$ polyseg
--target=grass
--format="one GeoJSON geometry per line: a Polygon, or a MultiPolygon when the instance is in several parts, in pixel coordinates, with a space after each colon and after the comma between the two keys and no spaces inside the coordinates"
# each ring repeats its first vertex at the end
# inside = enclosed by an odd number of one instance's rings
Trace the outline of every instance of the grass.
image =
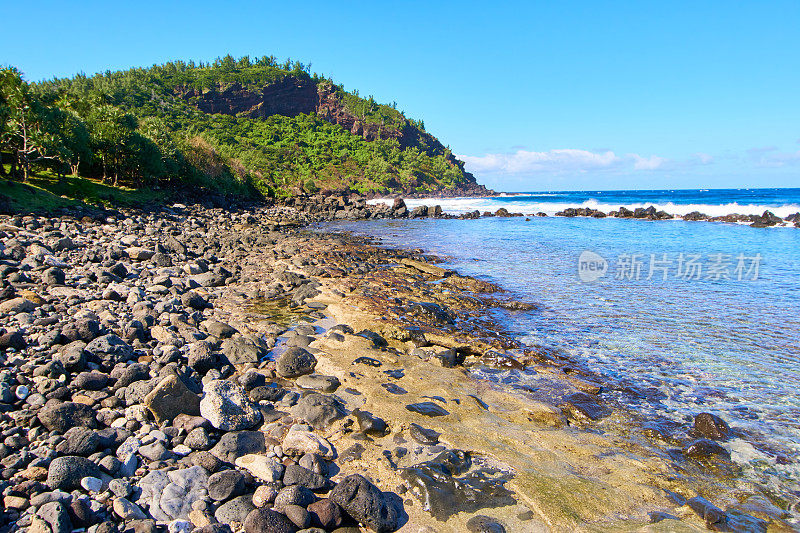
{"type": "Polygon", "coordinates": [[[50,213],[63,208],[88,205],[114,207],[140,207],[147,204],[162,203],[166,200],[169,193],[167,191],[147,189],[132,189],[125,187],[117,187],[103,183],[98,180],[73,176],[66,176],[60,179],[53,172],[43,171],[30,176],[26,183],[0,178],[0,194],[8,197],[11,211],[17,213],[50,213]]]}

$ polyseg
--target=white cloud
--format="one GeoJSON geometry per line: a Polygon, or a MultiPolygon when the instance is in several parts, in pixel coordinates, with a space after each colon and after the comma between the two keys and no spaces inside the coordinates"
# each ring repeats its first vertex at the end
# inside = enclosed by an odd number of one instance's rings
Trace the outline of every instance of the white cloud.
{"type": "Polygon", "coordinates": [[[788,165],[793,165],[800,164],[800,150],[792,152],[783,152],[774,146],[759,148],[752,148],[747,151],[749,158],[754,162],[756,166],[763,167],[782,167],[788,165]]]}
{"type": "Polygon", "coordinates": [[[557,149],[539,152],[520,149],[513,153],[497,153],[480,156],[461,155],[457,156],[465,162],[468,170],[478,173],[502,173],[509,174],[532,173],[546,173],[550,174],[577,173],[617,169],[622,170],[652,170],[663,168],[669,161],[665,158],[658,156],[644,156],[632,153],[620,156],[611,151],[591,151],[579,149],[557,149]]]}

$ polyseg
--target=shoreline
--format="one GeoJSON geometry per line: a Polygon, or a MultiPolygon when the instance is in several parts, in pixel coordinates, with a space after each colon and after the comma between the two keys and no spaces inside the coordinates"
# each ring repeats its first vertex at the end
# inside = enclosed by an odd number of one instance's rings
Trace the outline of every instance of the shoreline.
{"type": "MultiPolygon", "coordinates": [[[[160,470],[211,466],[208,456],[233,432],[200,405],[206,423],[187,413],[210,443],[197,449],[186,445],[190,432],[152,419],[161,408],[129,394],[150,393],[176,384],[172,371],[190,384],[181,393],[188,403],[210,395],[209,377],[243,387],[250,400],[237,400],[245,413],[262,416],[244,427],[275,443],[269,453],[262,443],[258,457],[278,457],[287,468],[306,458],[286,452],[303,431],[303,451],[331,449],[330,481],[342,482],[345,474],[364,474],[388,494],[379,503],[400,499],[399,531],[464,531],[477,514],[504,525],[506,531],[703,530],[707,524],[756,525],[778,531],[792,529],[767,498],[740,483],[713,453],[700,461],[673,458],[667,448],[650,442],[618,406],[604,403],[602,385],[531,354],[518,361],[505,353],[516,346],[486,316],[493,307],[524,308],[525,302],[505,301],[500,287],[441,268],[415,251],[381,249],[362,239],[302,229],[316,217],[288,208],[227,211],[175,205],[160,213],[121,211],[121,217],[99,220],[51,219],[56,222],[2,216],[3,242],[17,241],[4,252],[3,262],[35,261],[27,280],[10,281],[14,298],[3,297],[4,367],[16,368],[15,398],[3,416],[4,429],[19,428],[10,413],[28,413],[33,421],[49,420],[41,409],[80,409],[76,404],[99,408],[96,420],[78,418],[78,427],[125,428],[131,435],[115,445],[116,451],[93,460],[113,455],[139,466],[126,479],[135,486],[160,470]],[[68,332],[76,317],[93,323],[87,336],[117,335],[126,347],[102,352],[84,345],[84,372],[103,374],[108,388],[87,389],[75,366],[57,372],[67,390],[21,394],[20,385],[36,391],[55,379],[37,369],[63,357],[70,343],[48,337],[50,331],[68,332]],[[468,367],[478,362],[499,368],[531,367],[543,379],[540,392],[520,397],[471,376],[468,367]],[[420,497],[431,491],[430,473],[448,459],[452,474],[439,480],[465,510],[440,522],[421,509],[420,497]],[[313,374],[283,375],[284,352],[273,362],[267,357],[276,345],[303,349],[314,355],[313,374]],[[93,280],[80,258],[108,250],[111,263],[127,265],[125,277],[102,274],[93,280]],[[150,301],[137,309],[152,318],[152,325],[137,328],[114,317],[136,315],[136,304],[150,301]],[[469,504],[474,492],[489,491],[497,501],[518,500],[515,505],[469,504]],[[281,400],[253,399],[253,391],[274,387],[287,391],[281,400]],[[468,452],[472,463],[455,465],[456,450],[468,452]],[[133,436],[138,444],[128,456],[118,449],[133,436]],[[6,302],[15,299],[24,310],[10,315],[6,302]],[[319,323],[314,328],[303,327],[302,316],[319,323]],[[465,486],[466,475],[482,489],[465,486]],[[311,431],[296,425],[310,421],[311,431]]],[[[54,482],[53,464],[63,451],[42,461],[11,467],[4,506],[18,522],[38,523],[42,498],[54,482]],[[40,485],[19,485],[22,479],[36,480],[40,485]]],[[[129,491],[130,501],[109,488],[110,479],[98,474],[99,491],[82,490],[88,505],[112,521],[157,519],[151,497],[129,491]]],[[[268,489],[250,476],[243,496],[212,501],[178,517],[197,529],[216,516],[245,518],[225,505],[249,495],[251,504],[268,489]]],[[[17,449],[57,446],[44,443],[49,434],[36,429],[17,449]]],[[[236,472],[254,471],[237,462],[236,472]]],[[[348,211],[363,211],[358,201],[348,211]]]]}

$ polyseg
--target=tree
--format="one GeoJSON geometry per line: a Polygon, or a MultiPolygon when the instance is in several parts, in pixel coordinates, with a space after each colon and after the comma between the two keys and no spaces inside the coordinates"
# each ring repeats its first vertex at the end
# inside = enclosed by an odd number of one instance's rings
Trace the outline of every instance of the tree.
{"type": "Polygon", "coordinates": [[[135,117],[113,106],[104,105],[94,109],[89,118],[91,144],[96,153],[100,156],[103,172],[103,182],[107,181],[109,177],[109,170],[113,171],[115,186],[118,182],[120,170],[137,126],[135,117]]]}
{"type": "Polygon", "coordinates": [[[15,67],[0,69],[0,92],[3,96],[3,108],[4,119],[0,134],[0,150],[7,149],[13,154],[12,170],[16,165],[22,172],[23,181],[27,181],[32,164],[42,161],[57,159],[52,154],[58,150],[59,140],[54,131],[51,109],[32,94],[29,87],[15,67]]]}

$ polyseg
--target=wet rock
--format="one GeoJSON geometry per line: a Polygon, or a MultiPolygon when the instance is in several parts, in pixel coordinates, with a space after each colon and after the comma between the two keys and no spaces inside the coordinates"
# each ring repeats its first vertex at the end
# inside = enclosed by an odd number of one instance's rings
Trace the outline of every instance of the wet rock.
{"type": "Polygon", "coordinates": [[[244,521],[244,529],[245,533],[296,533],[297,527],[286,516],[271,509],[264,508],[260,508],[252,511],[247,515],[244,521]]]}
{"type": "Polygon", "coordinates": [[[309,352],[303,348],[299,347],[289,347],[279,358],[276,365],[276,371],[279,376],[286,378],[295,378],[306,374],[310,374],[313,372],[317,362],[316,358],[309,352]]]}
{"type": "Polygon", "coordinates": [[[506,531],[503,525],[488,516],[482,515],[476,515],[469,519],[466,524],[467,530],[471,533],[505,533],[506,531]]]}
{"type": "Polygon", "coordinates": [[[438,443],[441,434],[431,429],[427,429],[412,422],[409,427],[409,433],[412,439],[413,439],[420,444],[425,445],[434,445],[438,443]]]}
{"type": "Polygon", "coordinates": [[[329,498],[332,502],[338,505],[348,514],[358,522],[379,533],[395,531],[398,527],[399,515],[397,507],[376,487],[360,474],[353,474],[342,479],[331,492],[329,498]]]}
{"type": "Polygon", "coordinates": [[[587,419],[595,421],[610,415],[611,411],[598,403],[597,398],[589,394],[582,392],[576,392],[564,398],[565,404],[561,407],[574,418],[581,419],[587,419]]]}
{"type": "Polygon", "coordinates": [[[317,393],[310,393],[300,399],[295,406],[292,407],[291,412],[293,416],[304,420],[317,429],[325,429],[332,423],[337,420],[344,417],[345,413],[341,402],[333,396],[317,393]]]}
{"type": "Polygon", "coordinates": [[[708,460],[717,457],[727,460],[730,460],[730,453],[723,447],[714,441],[707,439],[698,439],[685,446],[682,453],[688,458],[699,460],[708,460]]]}
{"type": "Polygon", "coordinates": [[[382,362],[376,359],[370,357],[362,356],[354,360],[352,364],[356,365],[357,364],[363,364],[367,366],[375,367],[376,368],[382,366],[382,362]]]}
{"type": "Polygon", "coordinates": [[[438,326],[443,326],[455,324],[455,316],[453,312],[439,304],[431,302],[412,302],[407,310],[408,314],[416,317],[422,320],[429,325],[438,326]]]}
{"type": "Polygon", "coordinates": [[[726,440],[730,435],[730,429],[727,423],[719,417],[710,413],[699,413],[694,420],[694,431],[699,435],[706,438],[717,440],[726,440]]]}
{"type": "Polygon", "coordinates": [[[427,401],[425,402],[420,402],[406,405],[406,410],[418,413],[424,416],[434,417],[447,415],[450,413],[440,406],[432,402],[427,401]]]}
{"type": "Polygon", "coordinates": [[[236,431],[249,429],[259,424],[262,420],[261,412],[249,399],[242,388],[230,380],[211,380],[204,387],[204,396],[200,403],[200,413],[205,418],[216,428],[225,431],[236,431]]]}
{"type": "Polygon", "coordinates": [[[393,383],[384,383],[380,385],[388,392],[392,394],[398,395],[407,394],[407,391],[403,388],[393,383]]]}
{"type": "Polygon", "coordinates": [[[726,531],[727,518],[726,513],[714,505],[703,497],[698,496],[687,500],[686,504],[705,522],[708,529],[719,531],[726,531]]]}

